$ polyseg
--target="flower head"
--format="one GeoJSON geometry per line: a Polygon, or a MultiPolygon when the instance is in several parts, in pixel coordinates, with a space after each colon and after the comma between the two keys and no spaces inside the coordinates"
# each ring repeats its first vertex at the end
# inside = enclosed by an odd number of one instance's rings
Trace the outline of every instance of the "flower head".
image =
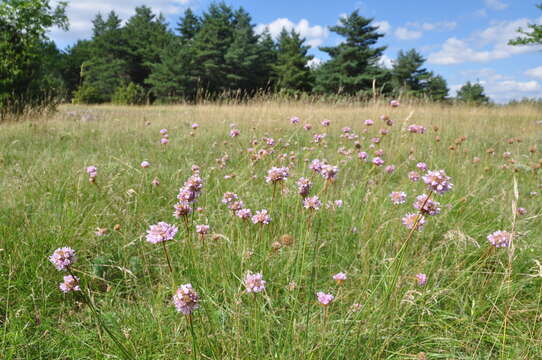
{"type": "Polygon", "coordinates": [[[491,245],[492,245],[497,248],[502,247],[507,247],[509,246],[512,239],[512,234],[506,231],[503,231],[499,230],[487,236],[487,238],[491,245]]]}
{"type": "Polygon", "coordinates": [[[267,210],[263,209],[264,210],[256,211],[256,212],[254,216],[252,216],[252,222],[255,224],[268,224],[271,222],[271,218],[267,210]]]}
{"type": "Polygon", "coordinates": [[[169,139],[165,137],[163,137],[162,139],[161,137],[160,143],[163,145],[167,145],[169,143],[169,139]]]}
{"type": "Polygon", "coordinates": [[[331,181],[335,180],[337,174],[339,170],[338,166],[334,166],[327,164],[322,164],[321,167],[320,173],[326,180],[331,181]]]}
{"type": "Polygon", "coordinates": [[[390,198],[393,204],[396,205],[402,204],[406,202],[406,193],[404,192],[399,192],[395,191],[389,194],[390,198]]]}
{"type": "Polygon", "coordinates": [[[441,195],[448,191],[452,189],[453,185],[450,181],[452,179],[445,174],[444,170],[440,170],[438,171],[428,171],[424,177],[423,175],[423,179],[426,185],[427,184],[429,189],[436,192],[441,195]]]}
{"type": "Polygon", "coordinates": [[[408,176],[411,181],[415,182],[419,181],[420,177],[420,176],[417,172],[413,171],[412,171],[408,173],[408,176]]]}
{"type": "Polygon", "coordinates": [[[427,280],[427,275],[423,273],[418,273],[420,274],[416,274],[416,279],[419,286],[424,286],[426,284],[427,280]]]}
{"type": "Polygon", "coordinates": [[[298,187],[298,192],[302,197],[306,197],[309,195],[311,187],[312,187],[312,182],[308,179],[304,177],[301,177],[296,183],[298,187]]]}
{"type": "Polygon", "coordinates": [[[178,229],[176,226],[168,224],[164,222],[160,222],[157,224],[149,226],[151,227],[147,231],[146,240],[149,242],[154,244],[166,241],[172,240],[178,231],[178,229]]]}
{"type": "Polygon", "coordinates": [[[227,192],[223,194],[222,202],[225,204],[229,204],[229,203],[234,201],[238,199],[238,195],[232,192],[227,192]]]}
{"type": "Polygon", "coordinates": [[[162,135],[166,135],[168,132],[169,131],[165,128],[164,128],[160,130],[160,134],[162,135]]]}
{"type": "Polygon", "coordinates": [[[271,183],[275,183],[281,181],[283,181],[287,179],[289,175],[289,169],[286,167],[273,167],[268,171],[268,175],[266,177],[266,182],[271,183]]]}
{"type": "Polygon", "coordinates": [[[60,271],[64,271],[76,261],[76,254],[74,250],[69,247],[63,247],[55,250],[49,258],[50,262],[60,271]]]}
{"type": "Polygon", "coordinates": [[[263,275],[260,273],[254,273],[254,274],[249,271],[245,276],[244,280],[244,284],[246,288],[246,292],[249,293],[258,293],[264,291],[266,282],[263,278],[263,275]]]}
{"type": "Polygon", "coordinates": [[[146,161],[142,161],[140,165],[142,168],[146,168],[150,167],[150,163],[149,162],[145,160],[146,161]]]}
{"type": "Polygon", "coordinates": [[[400,106],[400,102],[397,100],[391,100],[390,102],[390,106],[393,107],[398,107],[400,106]]]}
{"type": "Polygon", "coordinates": [[[422,215],[415,214],[413,213],[409,213],[402,218],[402,222],[407,228],[407,229],[411,230],[415,228],[416,230],[420,231],[422,230],[425,223],[425,217],[422,215]]]}
{"type": "Polygon", "coordinates": [[[182,201],[174,205],[175,210],[173,214],[176,218],[180,218],[181,216],[185,216],[189,215],[192,211],[192,207],[191,207],[190,203],[189,203],[185,201],[182,201]]]}
{"type": "Polygon", "coordinates": [[[366,126],[370,126],[374,125],[374,121],[370,119],[368,119],[364,121],[364,123],[366,126]]]}
{"type": "Polygon", "coordinates": [[[428,196],[426,194],[422,194],[418,196],[417,196],[415,201],[413,205],[415,209],[419,210],[424,214],[431,216],[433,216],[439,214],[441,210],[439,202],[428,199],[428,196]],[[423,205],[423,210],[422,208],[423,205]]]}
{"type": "Polygon", "coordinates": [[[185,315],[190,315],[195,310],[199,308],[199,297],[197,293],[193,289],[191,284],[184,284],[179,287],[175,293],[173,297],[173,302],[178,312],[179,312],[185,315]]]}
{"type": "Polygon", "coordinates": [[[322,204],[317,195],[310,197],[306,197],[303,202],[305,209],[314,210],[319,210],[322,204]]]}
{"type": "Polygon", "coordinates": [[[196,232],[202,236],[208,234],[210,230],[210,226],[208,225],[196,225],[196,232]]]}
{"type": "Polygon", "coordinates": [[[63,281],[64,279],[63,283],[60,283],[59,287],[62,292],[67,293],[71,292],[72,291],[79,291],[81,290],[79,284],[79,277],[70,275],[66,275],[68,276],[64,276],[63,281]]]}
{"type": "Polygon", "coordinates": [[[344,273],[342,272],[336,273],[338,274],[333,275],[333,279],[340,285],[341,284],[345,281],[347,280],[347,275],[344,273]]]}
{"type": "Polygon", "coordinates": [[[199,128],[199,124],[198,123],[194,123],[191,125],[192,129],[196,129],[199,128]]]}
{"type": "Polygon", "coordinates": [[[305,123],[303,126],[303,127],[306,131],[310,131],[312,129],[312,125],[308,123],[305,123]]]}
{"type": "Polygon", "coordinates": [[[299,123],[300,120],[299,117],[295,116],[291,118],[290,117],[290,121],[292,124],[296,124],[299,123]]]}
{"type": "Polygon", "coordinates": [[[325,306],[329,305],[334,299],[334,296],[331,294],[325,293],[320,291],[316,294],[318,302],[322,305],[325,306]]]}
{"type": "Polygon", "coordinates": [[[235,129],[231,129],[230,132],[230,137],[236,137],[240,135],[240,131],[238,129],[234,128],[235,129]]]}
{"type": "Polygon", "coordinates": [[[330,120],[325,119],[325,121],[324,119],[321,123],[322,126],[328,127],[330,124],[331,123],[330,120]]]}
{"type": "Polygon", "coordinates": [[[376,157],[372,159],[372,163],[377,166],[382,166],[384,164],[384,160],[379,157],[376,157]]]}
{"type": "Polygon", "coordinates": [[[97,175],[97,167],[95,166],[88,166],[86,169],[86,171],[90,178],[95,178],[97,175]]]}
{"type": "Polygon", "coordinates": [[[252,215],[251,210],[247,208],[242,208],[244,209],[237,210],[235,213],[238,217],[244,220],[250,219],[252,215]]]}

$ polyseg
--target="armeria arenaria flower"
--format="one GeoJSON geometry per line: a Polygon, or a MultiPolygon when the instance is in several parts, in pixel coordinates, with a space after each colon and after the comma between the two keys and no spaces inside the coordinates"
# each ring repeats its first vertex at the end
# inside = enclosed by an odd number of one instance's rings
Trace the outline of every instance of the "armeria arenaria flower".
{"type": "Polygon", "coordinates": [[[199,128],[199,124],[198,123],[194,123],[191,125],[192,129],[196,129],[199,128]]]}
{"type": "Polygon", "coordinates": [[[503,231],[499,230],[487,236],[487,238],[491,245],[492,245],[497,248],[503,247],[507,247],[509,246],[512,239],[512,235],[511,233],[507,231],[503,231]]]}
{"type": "Polygon", "coordinates": [[[300,122],[300,118],[296,116],[295,116],[291,118],[290,117],[290,121],[292,124],[296,124],[300,122]]]}
{"type": "Polygon", "coordinates": [[[67,293],[74,291],[79,291],[81,290],[79,284],[79,277],[70,275],[64,276],[63,281],[59,286],[59,287],[62,292],[67,293]]]}
{"type": "Polygon", "coordinates": [[[149,162],[145,160],[146,161],[142,161],[140,165],[142,168],[146,168],[150,167],[150,162],[149,162]]]}
{"type": "Polygon", "coordinates": [[[264,210],[256,211],[256,212],[254,216],[252,216],[252,222],[255,224],[269,224],[271,221],[272,220],[267,210],[263,209],[264,210]]]}
{"type": "Polygon", "coordinates": [[[416,275],[417,284],[420,286],[424,286],[426,284],[427,280],[427,275],[423,273],[418,273],[420,274],[416,274],[416,275]]]}
{"type": "Polygon", "coordinates": [[[185,216],[189,215],[192,211],[192,207],[191,207],[190,203],[183,201],[180,202],[174,205],[175,210],[173,214],[176,218],[180,218],[181,216],[185,216]]]}
{"type": "Polygon", "coordinates": [[[225,204],[229,204],[229,203],[234,201],[238,199],[238,195],[232,192],[227,192],[223,194],[222,202],[225,204]]]}
{"type": "Polygon", "coordinates": [[[416,165],[416,167],[422,171],[427,171],[428,169],[428,167],[426,163],[422,162],[418,162],[416,165]]]}
{"type": "Polygon", "coordinates": [[[372,159],[372,163],[377,166],[382,166],[384,164],[384,160],[379,157],[376,157],[372,159]]]}
{"type": "Polygon", "coordinates": [[[343,127],[342,130],[343,133],[346,134],[350,133],[352,130],[350,127],[343,127]]]}
{"type": "Polygon", "coordinates": [[[390,102],[390,106],[393,107],[398,107],[400,106],[400,102],[397,100],[391,100],[390,102]]]}
{"type": "Polygon", "coordinates": [[[309,131],[312,129],[312,125],[308,123],[307,123],[303,125],[304,130],[309,131]]]}
{"type": "Polygon", "coordinates": [[[331,124],[330,120],[325,119],[325,121],[324,119],[321,123],[321,125],[327,127],[331,124]]]}
{"type": "Polygon", "coordinates": [[[60,271],[64,271],[76,261],[76,253],[72,248],[68,247],[63,247],[55,250],[49,258],[50,262],[60,271]]]}
{"type": "Polygon", "coordinates": [[[168,132],[169,131],[165,128],[164,128],[160,130],[160,134],[162,135],[166,135],[168,132]]]}
{"type": "Polygon", "coordinates": [[[437,171],[428,171],[424,177],[423,175],[423,179],[426,185],[427,184],[429,189],[441,195],[448,191],[452,189],[453,185],[450,181],[452,179],[446,175],[444,170],[439,170],[437,171]]]}
{"type": "Polygon", "coordinates": [[[250,219],[252,215],[251,210],[247,208],[243,208],[243,209],[238,210],[235,212],[236,216],[244,220],[250,219]]]}
{"type": "Polygon", "coordinates": [[[289,175],[289,169],[286,167],[273,167],[268,171],[268,175],[266,177],[266,182],[271,183],[275,183],[281,181],[283,181],[287,179],[289,175]]]}
{"type": "Polygon", "coordinates": [[[337,174],[339,170],[338,166],[334,166],[327,164],[322,164],[321,167],[320,173],[326,180],[331,181],[335,180],[337,174]]]}
{"type": "Polygon", "coordinates": [[[320,291],[316,294],[318,302],[322,305],[325,306],[329,305],[334,299],[334,296],[331,294],[325,293],[320,291]]]}
{"type": "Polygon", "coordinates": [[[428,199],[426,194],[422,194],[416,197],[416,201],[414,202],[413,207],[418,210],[421,210],[422,213],[427,215],[432,216],[439,214],[441,211],[440,204],[439,202],[428,199]],[[422,210],[422,206],[423,204],[423,208],[422,210]]]}
{"type": "Polygon", "coordinates": [[[406,196],[407,196],[405,192],[401,192],[393,191],[395,192],[391,192],[389,196],[393,204],[396,205],[402,204],[406,202],[406,196]]]}
{"type": "Polygon", "coordinates": [[[173,297],[173,302],[178,312],[179,312],[185,315],[189,315],[199,308],[199,297],[197,293],[193,289],[191,284],[184,284],[179,287],[175,293],[173,297]]]}
{"type": "Polygon", "coordinates": [[[309,166],[309,168],[313,171],[317,173],[321,173],[320,172],[322,168],[322,164],[323,165],[325,164],[318,159],[314,159],[309,166]]]}
{"type": "Polygon", "coordinates": [[[154,244],[166,241],[172,240],[178,231],[177,227],[164,222],[160,222],[157,224],[149,226],[151,227],[147,231],[146,240],[149,242],[154,244]]]}
{"type": "Polygon", "coordinates": [[[368,154],[365,152],[363,151],[358,153],[358,158],[362,160],[367,161],[368,157],[368,154]]]}
{"type": "Polygon", "coordinates": [[[337,273],[338,274],[333,275],[333,279],[340,285],[341,284],[345,281],[347,280],[347,275],[345,273],[341,272],[337,273]]]}
{"type": "Polygon", "coordinates": [[[86,169],[86,171],[90,178],[95,178],[97,175],[97,167],[95,166],[88,166],[86,169]]]}
{"type": "Polygon", "coordinates": [[[240,135],[240,131],[239,130],[234,128],[235,129],[231,129],[230,132],[230,137],[236,137],[240,135]]]}
{"type": "Polygon", "coordinates": [[[407,127],[407,130],[412,133],[416,133],[421,134],[425,133],[426,129],[426,128],[420,125],[412,124],[407,127]]]}
{"type": "Polygon", "coordinates": [[[243,201],[239,200],[237,201],[233,201],[228,204],[228,208],[234,212],[235,212],[244,208],[244,204],[243,201]]]}
{"type": "Polygon", "coordinates": [[[245,276],[244,281],[245,288],[247,293],[258,293],[264,291],[266,282],[263,278],[263,275],[260,273],[254,273],[254,274],[249,271],[245,276]]]}
{"type": "Polygon", "coordinates": [[[313,135],[313,139],[315,143],[320,143],[322,139],[323,139],[328,135],[324,133],[321,134],[315,134],[313,135]]]}
{"type": "Polygon", "coordinates": [[[411,181],[415,182],[419,181],[420,177],[420,176],[417,172],[413,171],[412,171],[408,173],[408,176],[411,181]]]}
{"type": "Polygon", "coordinates": [[[414,228],[419,231],[421,231],[422,230],[425,223],[425,217],[422,215],[411,213],[407,213],[402,219],[402,223],[410,230],[414,229],[414,228]]]}
{"type": "Polygon", "coordinates": [[[308,179],[304,177],[301,177],[296,183],[298,187],[298,193],[303,197],[307,197],[309,194],[312,186],[312,182],[308,179]]]}
{"type": "Polygon", "coordinates": [[[391,174],[392,173],[395,171],[395,166],[393,165],[389,165],[385,167],[385,170],[386,172],[391,174]]]}
{"type": "Polygon", "coordinates": [[[203,236],[204,235],[208,234],[210,230],[210,226],[208,225],[196,225],[196,231],[198,234],[203,236]]]}
{"type": "Polygon", "coordinates": [[[169,139],[164,137],[162,139],[161,137],[160,143],[163,145],[167,145],[169,143],[169,139]]]}
{"type": "Polygon", "coordinates": [[[364,123],[366,126],[370,126],[374,125],[374,121],[372,119],[368,119],[364,121],[364,123]]]}
{"type": "Polygon", "coordinates": [[[310,197],[306,197],[303,202],[305,209],[314,210],[319,210],[322,204],[317,195],[310,197]]]}

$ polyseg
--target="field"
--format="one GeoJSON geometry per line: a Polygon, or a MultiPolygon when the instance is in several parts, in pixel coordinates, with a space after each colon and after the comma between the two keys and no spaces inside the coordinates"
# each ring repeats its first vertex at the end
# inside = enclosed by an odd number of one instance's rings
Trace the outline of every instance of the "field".
{"type": "Polygon", "coordinates": [[[264,103],[245,105],[215,105],[155,107],[83,106],[66,105],[47,118],[0,125],[0,359],[538,359],[542,358],[542,180],[539,166],[542,156],[542,115],[539,109],[525,106],[507,107],[374,106],[264,103]],[[66,246],[75,250],[78,258],[69,270],[80,279],[80,291],[63,292],[58,288],[67,272],[57,271],[49,259],[54,250],[66,246]],[[204,184],[188,216],[173,216],[179,190],[190,176],[198,173],[204,184]],[[253,213],[266,208],[271,218],[270,224],[254,224],[251,219],[243,220],[222,201],[225,192],[234,192],[253,213]],[[176,311],[172,298],[178,287],[189,282],[197,294],[199,307],[189,315],[176,311]],[[179,227],[172,241],[151,244],[146,238],[148,227],[162,221],[179,227]],[[453,186],[449,191],[431,190],[425,182],[422,161],[431,170],[444,170],[453,186]],[[418,231],[422,215],[412,205],[423,192],[440,203],[438,215],[424,214],[425,225],[418,231]],[[313,183],[305,205],[296,183],[302,175],[313,183]],[[487,236],[500,230],[508,232],[504,247],[493,247],[487,236]],[[247,273],[261,273],[266,283],[263,290],[246,283],[247,273]],[[289,177],[265,180],[271,167],[288,167],[289,177]],[[340,169],[333,180],[333,168],[326,165],[318,174],[309,167],[315,158],[340,169]],[[406,192],[406,203],[393,204],[391,192],[406,192]],[[401,218],[410,213],[414,232],[405,227],[401,218]],[[209,224],[208,234],[196,233],[196,225],[209,224]],[[169,143],[161,145],[161,129],[167,129],[169,143]],[[421,176],[416,182],[407,175],[414,170],[421,176]],[[372,164],[377,152],[384,165],[372,164]],[[332,278],[343,271],[346,280],[332,278]],[[317,143],[314,134],[327,134],[317,143]],[[394,123],[383,121],[380,115],[387,115],[394,123]],[[360,159],[359,152],[367,152],[367,160],[360,159]],[[229,136],[237,128],[239,136],[229,136]]]}

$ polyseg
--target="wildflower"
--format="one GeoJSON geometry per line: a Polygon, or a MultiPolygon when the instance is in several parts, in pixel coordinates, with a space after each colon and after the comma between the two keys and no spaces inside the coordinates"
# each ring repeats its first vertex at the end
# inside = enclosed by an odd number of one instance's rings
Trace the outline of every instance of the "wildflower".
{"type": "Polygon", "coordinates": [[[396,205],[402,204],[406,202],[406,194],[405,192],[401,192],[393,191],[395,192],[391,192],[389,196],[393,204],[396,205]]]}
{"type": "Polygon", "coordinates": [[[525,215],[527,212],[528,211],[524,208],[523,207],[519,207],[518,209],[517,207],[517,214],[520,215],[525,215]]]}
{"type": "Polygon", "coordinates": [[[512,234],[506,231],[501,231],[499,230],[487,236],[488,241],[495,247],[497,248],[502,247],[507,247],[509,246],[512,239],[512,234]]]}
{"type": "Polygon", "coordinates": [[[198,128],[199,128],[199,124],[198,123],[193,123],[191,126],[193,130],[194,128],[194,130],[198,128]]]}
{"type": "Polygon", "coordinates": [[[180,218],[181,216],[185,216],[189,215],[192,211],[191,204],[185,201],[182,201],[174,205],[175,210],[173,214],[176,218],[180,218]]]}
{"type": "Polygon", "coordinates": [[[289,175],[289,169],[286,167],[272,167],[268,172],[268,174],[266,178],[266,182],[269,183],[275,183],[281,181],[283,181],[287,179],[289,175]]]}
{"type": "Polygon", "coordinates": [[[274,251],[279,251],[282,246],[282,244],[280,242],[276,241],[274,242],[273,242],[271,246],[274,251]]]}
{"type": "Polygon", "coordinates": [[[301,177],[296,183],[298,187],[298,192],[302,197],[306,197],[309,195],[311,187],[312,187],[312,182],[308,179],[304,177],[301,177]]]}
{"type": "Polygon", "coordinates": [[[362,305],[358,303],[354,303],[351,307],[351,311],[353,312],[357,312],[361,310],[362,305]]]}
{"type": "Polygon", "coordinates": [[[417,133],[421,134],[425,133],[426,129],[426,128],[420,125],[412,124],[407,127],[407,130],[412,133],[417,133]]]}
{"type": "Polygon", "coordinates": [[[384,164],[384,160],[379,157],[375,157],[374,159],[373,157],[372,163],[377,166],[382,166],[384,164]]]}
{"type": "Polygon", "coordinates": [[[312,125],[308,123],[306,123],[307,124],[304,124],[303,128],[305,129],[303,130],[310,131],[312,129],[312,125]]]}
{"type": "Polygon", "coordinates": [[[199,235],[203,236],[209,233],[210,230],[210,226],[208,225],[196,225],[196,231],[199,235]]]}
{"type": "Polygon", "coordinates": [[[195,310],[199,308],[199,297],[197,293],[193,289],[191,284],[184,284],[179,287],[173,297],[173,302],[178,312],[179,312],[185,315],[190,315],[195,310]]]}
{"type": "Polygon", "coordinates": [[[375,137],[371,139],[371,142],[374,144],[379,144],[381,140],[379,137],[375,137]]]}
{"type": "Polygon", "coordinates": [[[233,201],[228,204],[228,208],[233,211],[235,212],[244,208],[244,204],[243,201],[239,200],[240,201],[233,201]]]}
{"type": "Polygon", "coordinates": [[[427,164],[423,162],[418,162],[416,165],[416,167],[422,171],[427,171],[428,169],[427,164]]]}
{"type": "Polygon", "coordinates": [[[153,186],[157,186],[161,184],[160,183],[159,179],[155,177],[152,181],[151,183],[153,186]]]}
{"type": "Polygon", "coordinates": [[[414,208],[421,211],[422,213],[427,215],[432,216],[439,214],[441,212],[440,203],[427,198],[429,197],[425,194],[420,194],[422,195],[417,196],[415,201],[413,205],[414,208]],[[422,210],[422,206],[423,204],[423,208],[422,210]]]}
{"type": "Polygon", "coordinates": [[[245,276],[244,280],[244,284],[246,288],[246,292],[249,293],[258,293],[264,291],[266,282],[263,278],[263,275],[260,273],[254,273],[254,274],[249,271],[245,276]]]}
{"type": "Polygon", "coordinates": [[[146,240],[149,242],[154,244],[166,241],[172,240],[179,229],[175,225],[170,225],[164,222],[160,222],[157,224],[149,226],[151,227],[147,231],[146,240]]]}
{"type": "Polygon", "coordinates": [[[367,161],[368,157],[368,154],[367,153],[362,151],[363,152],[359,152],[358,155],[359,159],[366,161],[367,161]]]}
{"type": "Polygon", "coordinates": [[[150,163],[149,162],[145,160],[146,161],[141,162],[140,166],[143,168],[147,168],[150,167],[150,163]]]}
{"type": "Polygon", "coordinates": [[[271,222],[271,218],[267,210],[263,209],[264,210],[256,211],[256,213],[253,217],[252,215],[252,222],[255,224],[268,224],[271,222]]]}
{"type": "Polygon", "coordinates": [[[391,100],[390,102],[390,106],[393,107],[398,107],[400,106],[400,102],[397,100],[391,100]]]}
{"type": "Polygon", "coordinates": [[[64,279],[63,283],[60,283],[59,287],[62,292],[67,293],[74,291],[79,291],[81,290],[79,284],[79,277],[72,275],[68,275],[63,278],[64,279]]]}
{"type": "Polygon", "coordinates": [[[240,131],[239,130],[234,128],[235,129],[231,129],[230,132],[230,137],[236,137],[240,135],[240,131]]]}
{"type": "Polygon", "coordinates": [[[227,192],[225,193],[224,193],[222,201],[224,204],[228,204],[233,201],[238,199],[238,195],[232,192],[227,192]]]}
{"type": "Polygon", "coordinates": [[[165,138],[161,138],[160,143],[163,145],[167,145],[169,143],[169,139],[164,137],[165,138]]]}
{"type": "Polygon", "coordinates": [[[98,228],[100,227],[96,228],[95,235],[98,236],[103,236],[107,235],[108,231],[108,229],[106,228],[98,228]]]}
{"type": "Polygon", "coordinates": [[[340,199],[336,200],[334,202],[335,207],[340,208],[343,206],[343,201],[340,199]]]}
{"type": "Polygon", "coordinates": [[[295,116],[291,118],[290,117],[290,121],[292,124],[296,124],[299,123],[300,119],[299,117],[295,116]]]}
{"type": "Polygon", "coordinates": [[[382,157],[384,154],[384,150],[382,149],[378,149],[380,150],[375,151],[375,156],[380,157],[382,157]]]}
{"type": "Polygon", "coordinates": [[[50,262],[60,271],[64,271],[76,261],[76,254],[74,250],[69,247],[63,247],[55,250],[53,254],[49,258],[50,262]]]}
{"type": "Polygon", "coordinates": [[[322,204],[317,195],[314,196],[305,198],[303,203],[305,208],[311,210],[319,210],[322,204]]]}
{"type": "Polygon", "coordinates": [[[324,163],[319,160],[320,159],[314,159],[309,166],[309,168],[315,172],[320,173],[321,170],[324,163]]]}
{"type": "Polygon", "coordinates": [[[412,171],[408,173],[408,176],[411,181],[415,182],[419,181],[420,177],[420,176],[417,172],[413,171],[412,171]]]}
{"type": "Polygon", "coordinates": [[[275,143],[274,139],[272,138],[265,138],[266,144],[270,146],[273,146],[275,143]]]}
{"type": "Polygon", "coordinates": [[[318,302],[322,305],[325,306],[329,305],[334,299],[334,297],[332,294],[328,294],[320,291],[316,294],[318,302]]]}
{"type": "Polygon", "coordinates": [[[86,171],[89,176],[89,178],[95,178],[97,175],[97,167],[95,166],[88,166],[86,169],[86,171]]]}
{"type": "Polygon", "coordinates": [[[425,223],[425,216],[412,213],[411,213],[406,214],[402,219],[402,223],[407,227],[407,229],[411,230],[415,228],[416,230],[421,231],[425,223]]]}
{"type": "Polygon", "coordinates": [[[388,165],[387,167],[386,165],[385,171],[388,173],[393,173],[395,170],[395,166],[393,165],[388,165]]]}
{"type": "Polygon", "coordinates": [[[345,281],[347,280],[347,275],[345,273],[341,272],[334,275],[333,274],[333,278],[339,285],[341,284],[345,281]]]}
{"type": "Polygon", "coordinates": [[[166,135],[168,132],[168,130],[164,128],[160,130],[160,134],[162,135],[166,135]]]}
{"type": "Polygon", "coordinates": [[[322,139],[326,137],[326,134],[324,133],[322,134],[314,134],[313,137],[315,143],[320,143],[322,139]]]}
{"type": "Polygon", "coordinates": [[[428,171],[424,177],[423,175],[423,179],[426,185],[427,184],[429,189],[438,193],[442,195],[446,192],[452,189],[453,185],[450,181],[452,179],[447,176],[443,169],[438,171],[428,171]]]}
{"type": "Polygon", "coordinates": [[[347,134],[351,132],[352,131],[350,127],[343,127],[342,132],[345,134],[347,134]]]}
{"type": "Polygon", "coordinates": [[[320,173],[326,180],[331,181],[335,180],[337,174],[339,170],[337,166],[333,166],[328,164],[322,164],[321,167],[320,173]]]}
{"type": "Polygon", "coordinates": [[[422,273],[418,273],[420,274],[416,274],[416,279],[419,286],[423,286],[425,285],[427,281],[427,277],[426,274],[422,273]]]}
{"type": "Polygon", "coordinates": [[[364,121],[364,123],[366,126],[370,126],[374,125],[374,121],[370,119],[368,119],[364,121]]]}
{"type": "Polygon", "coordinates": [[[235,213],[238,217],[244,220],[251,218],[252,214],[250,209],[245,208],[243,209],[237,210],[235,213]]]}
{"type": "Polygon", "coordinates": [[[389,130],[385,128],[381,128],[379,131],[380,135],[384,136],[388,134],[389,134],[389,130]]]}
{"type": "Polygon", "coordinates": [[[324,120],[321,122],[321,125],[327,127],[330,125],[330,120],[326,120],[328,119],[324,120]]]}

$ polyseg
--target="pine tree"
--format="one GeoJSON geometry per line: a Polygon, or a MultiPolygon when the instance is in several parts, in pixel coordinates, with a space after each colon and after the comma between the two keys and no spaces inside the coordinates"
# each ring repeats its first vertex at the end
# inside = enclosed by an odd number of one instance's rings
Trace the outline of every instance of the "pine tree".
{"type": "Polygon", "coordinates": [[[484,93],[484,89],[482,85],[478,83],[474,83],[474,84],[469,81],[461,87],[457,94],[457,100],[465,103],[478,105],[485,104],[489,103],[489,98],[484,93]]]}
{"type": "MultiPolygon", "coordinates": [[[[532,31],[527,31],[523,29],[519,29],[518,32],[523,35],[515,39],[510,40],[509,43],[511,45],[538,45],[542,44],[542,25],[536,24],[528,24],[527,27],[532,31]]],[[[542,11],[542,3],[536,6],[542,11]]]]}
{"type": "Polygon", "coordinates": [[[259,37],[257,47],[257,51],[258,59],[253,80],[255,84],[254,88],[264,90],[274,90],[277,79],[273,68],[277,60],[277,47],[267,27],[259,37]]]}
{"type": "Polygon", "coordinates": [[[180,38],[188,41],[193,39],[200,29],[201,25],[201,21],[193,12],[189,7],[185,12],[183,17],[179,21],[176,29],[179,34],[180,38]]]}
{"type": "Polygon", "coordinates": [[[292,30],[289,32],[283,28],[279,36],[277,50],[277,61],[275,66],[273,67],[277,78],[277,89],[290,93],[295,93],[299,91],[309,91],[312,87],[312,75],[308,63],[314,56],[308,54],[309,46],[304,44],[306,39],[300,37],[300,34],[292,30]]]}
{"type": "Polygon", "coordinates": [[[392,81],[392,86],[397,93],[404,93],[411,96],[422,96],[426,90],[426,83],[429,77],[429,73],[426,69],[422,67],[425,61],[424,57],[414,49],[405,52],[401,50],[398,54],[397,58],[394,63],[391,71],[392,81]]]}
{"type": "Polygon", "coordinates": [[[323,64],[317,71],[317,83],[315,89],[318,92],[353,94],[370,91],[374,80],[377,87],[382,85],[386,76],[386,72],[378,66],[378,62],[387,46],[376,47],[376,42],[385,35],[378,32],[378,27],[371,25],[374,19],[360,16],[357,9],[349,15],[340,19],[340,25],[329,27],[331,31],[345,38],[344,42],[334,47],[322,47],[321,50],[329,54],[330,60],[323,64]]]}
{"type": "Polygon", "coordinates": [[[446,80],[440,75],[436,75],[431,72],[430,73],[426,84],[426,88],[425,92],[429,98],[433,101],[441,102],[446,100],[448,96],[449,91],[446,80]]]}

